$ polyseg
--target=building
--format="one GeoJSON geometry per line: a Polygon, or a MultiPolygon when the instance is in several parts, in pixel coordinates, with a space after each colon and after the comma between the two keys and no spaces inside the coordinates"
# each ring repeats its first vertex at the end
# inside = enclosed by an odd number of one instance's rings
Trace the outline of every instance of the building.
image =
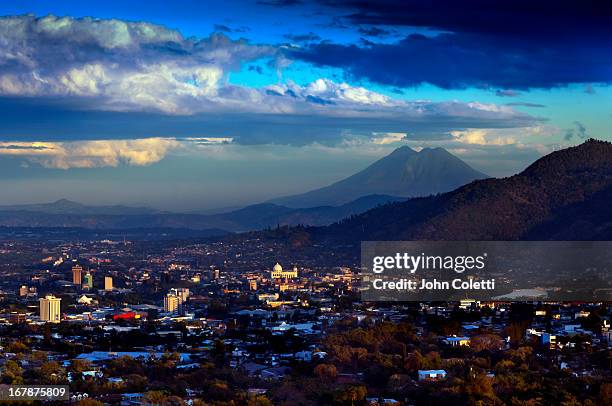
{"type": "Polygon", "coordinates": [[[93,287],[93,277],[91,273],[89,272],[88,272],[84,275],[83,280],[83,288],[90,289],[94,288],[93,287]]]}
{"type": "Polygon", "coordinates": [[[257,280],[253,279],[250,279],[249,282],[249,290],[254,291],[258,290],[257,289],[257,280]]]}
{"type": "Polygon", "coordinates": [[[91,305],[94,301],[94,299],[85,295],[82,295],[79,299],[78,297],[77,303],[81,305],[91,305]]]}
{"type": "Polygon", "coordinates": [[[26,322],[27,320],[27,316],[25,313],[11,312],[8,319],[11,324],[21,324],[26,322]]]}
{"type": "Polygon", "coordinates": [[[557,339],[556,335],[552,335],[549,333],[544,332],[541,336],[541,341],[542,345],[547,346],[551,349],[555,349],[557,345],[557,339]]]}
{"type": "Polygon", "coordinates": [[[446,371],[444,370],[418,370],[418,380],[420,381],[435,380],[440,380],[446,378],[446,371]]]}
{"type": "Polygon", "coordinates": [[[444,339],[444,342],[449,345],[453,347],[468,346],[470,345],[470,338],[468,337],[463,336],[459,337],[455,336],[449,336],[444,339]]]}
{"type": "Polygon", "coordinates": [[[182,303],[186,302],[188,298],[190,293],[189,288],[174,288],[170,290],[173,291],[174,291],[175,294],[180,298],[182,303]]]}
{"type": "Polygon", "coordinates": [[[282,267],[279,263],[276,263],[273,268],[271,274],[271,278],[274,279],[290,279],[297,278],[298,276],[298,271],[297,267],[295,267],[290,271],[284,271],[282,267]]]}
{"type": "Polygon", "coordinates": [[[40,307],[40,320],[43,321],[55,323],[59,323],[60,321],[61,309],[60,311],[61,303],[61,299],[56,297],[52,295],[48,295],[43,298],[39,299],[40,307]]]}
{"type": "Polygon", "coordinates": [[[104,290],[111,291],[109,290],[113,290],[113,278],[110,276],[105,276],[104,281],[104,290]]]}
{"type": "Polygon", "coordinates": [[[166,295],[164,299],[164,308],[165,312],[179,315],[183,314],[184,310],[184,305],[188,298],[190,293],[188,288],[172,288],[166,295]]]}
{"type": "Polygon", "coordinates": [[[180,314],[182,311],[182,304],[179,297],[173,293],[167,293],[164,299],[164,311],[168,313],[176,314],[180,314]]]}
{"type": "Polygon", "coordinates": [[[28,287],[26,285],[22,285],[19,290],[19,296],[22,297],[27,296],[28,294],[28,287]]]}
{"type": "Polygon", "coordinates": [[[79,265],[77,264],[72,267],[72,273],[73,285],[78,286],[82,285],[82,276],[83,268],[79,265]]]}

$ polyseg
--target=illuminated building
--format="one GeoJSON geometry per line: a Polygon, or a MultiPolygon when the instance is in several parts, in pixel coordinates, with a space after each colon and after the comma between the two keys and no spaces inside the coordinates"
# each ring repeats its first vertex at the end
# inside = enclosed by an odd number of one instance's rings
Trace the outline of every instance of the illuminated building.
{"type": "Polygon", "coordinates": [[[52,295],[48,295],[43,298],[39,299],[40,307],[40,317],[41,321],[56,323],[60,323],[60,309],[61,299],[56,297],[52,295]]]}

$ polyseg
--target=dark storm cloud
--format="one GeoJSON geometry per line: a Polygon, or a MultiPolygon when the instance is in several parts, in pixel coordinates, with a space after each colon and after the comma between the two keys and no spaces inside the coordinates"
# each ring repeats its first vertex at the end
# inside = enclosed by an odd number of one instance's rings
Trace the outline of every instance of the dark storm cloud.
{"type": "Polygon", "coordinates": [[[382,30],[401,27],[405,29],[426,29],[433,33],[426,36],[413,34],[393,44],[362,43],[358,45],[321,43],[294,52],[293,56],[316,64],[344,68],[357,78],[365,78],[379,83],[398,86],[411,86],[429,82],[442,88],[491,87],[521,89],[563,86],[572,83],[611,83],[612,76],[612,2],[544,1],[508,0],[494,1],[478,0],[467,2],[445,0],[419,1],[415,0],[399,1],[384,0],[375,2],[349,1],[322,1],[338,14],[334,19],[353,26],[357,31],[375,27],[382,30]]]}
{"type": "Polygon", "coordinates": [[[430,83],[445,89],[473,87],[486,88],[491,87],[520,89],[537,88],[548,88],[570,84],[591,82],[606,83],[612,81],[612,41],[589,44],[576,43],[572,44],[564,43],[550,44],[544,49],[529,38],[516,38],[502,42],[495,38],[472,34],[441,34],[436,36],[411,35],[393,44],[369,44],[365,46],[325,43],[316,44],[306,48],[290,50],[292,56],[315,64],[343,68],[355,77],[393,86],[411,86],[430,83]]]}
{"type": "Polygon", "coordinates": [[[460,33],[474,33],[498,36],[517,37],[528,36],[535,40],[546,38],[553,41],[569,37],[592,37],[598,35],[609,35],[612,31],[610,20],[612,13],[612,3],[606,1],[526,0],[473,0],[467,1],[445,0],[379,0],[374,2],[343,0],[322,0],[321,3],[338,9],[346,21],[358,25],[402,26],[417,27],[460,33]]]}

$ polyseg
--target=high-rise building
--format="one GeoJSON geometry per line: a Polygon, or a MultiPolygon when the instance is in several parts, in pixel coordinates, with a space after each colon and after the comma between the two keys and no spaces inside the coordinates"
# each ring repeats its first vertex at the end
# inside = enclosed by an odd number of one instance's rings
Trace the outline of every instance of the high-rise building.
{"type": "Polygon", "coordinates": [[[60,319],[61,309],[60,311],[61,303],[61,299],[56,297],[52,295],[48,295],[43,298],[39,299],[40,307],[40,320],[43,321],[55,323],[59,323],[60,319]]]}
{"type": "Polygon", "coordinates": [[[79,265],[77,264],[72,267],[72,272],[73,284],[79,287],[82,283],[82,276],[83,268],[79,265]]]}
{"type": "Polygon", "coordinates": [[[189,288],[172,288],[166,295],[164,299],[164,310],[169,313],[178,314],[183,314],[184,309],[184,305],[187,300],[189,296],[189,288]]]}
{"type": "Polygon", "coordinates": [[[104,289],[107,290],[113,290],[113,278],[110,276],[105,276],[104,281],[104,289]]]}
{"type": "Polygon", "coordinates": [[[22,297],[27,296],[28,294],[28,287],[26,285],[22,285],[19,290],[19,296],[22,297]]]}
{"type": "Polygon", "coordinates": [[[167,293],[164,299],[164,311],[169,313],[176,314],[180,314],[182,310],[182,304],[180,298],[176,294],[172,293],[167,293]]]}
{"type": "Polygon", "coordinates": [[[220,278],[220,271],[219,269],[215,269],[213,272],[213,279],[215,279],[215,280],[220,278]]]}
{"type": "Polygon", "coordinates": [[[88,272],[84,275],[83,280],[83,288],[90,289],[94,288],[93,287],[93,277],[91,273],[89,272],[88,272]]]}
{"type": "Polygon", "coordinates": [[[176,295],[180,298],[182,302],[186,302],[188,298],[190,293],[189,288],[174,288],[170,290],[172,291],[170,292],[174,291],[176,295]]]}
{"type": "Polygon", "coordinates": [[[257,289],[257,280],[255,279],[250,279],[249,282],[249,289],[252,291],[256,291],[257,289]]]}

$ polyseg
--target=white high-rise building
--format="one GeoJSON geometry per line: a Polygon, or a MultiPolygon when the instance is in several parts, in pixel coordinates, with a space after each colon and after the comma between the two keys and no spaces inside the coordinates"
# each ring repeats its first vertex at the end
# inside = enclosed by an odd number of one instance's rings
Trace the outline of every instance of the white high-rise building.
{"type": "Polygon", "coordinates": [[[183,304],[187,301],[189,294],[189,288],[171,288],[164,298],[164,308],[165,312],[176,314],[183,314],[183,304]]]}
{"type": "Polygon", "coordinates": [[[52,295],[48,295],[43,298],[39,299],[40,307],[40,320],[43,321],[55,323],[60,323],[61,311],[60,309],[61,305],[61,299],[56,297],[52,295]]]}
{"type": "Polygon", "coordinates": [[[176,314],[180,314],[182,308],[182,304],[180,298],[176,294],[172,293],[167,293],[164,299],[164,311],[168,313],[176,314]]]}

